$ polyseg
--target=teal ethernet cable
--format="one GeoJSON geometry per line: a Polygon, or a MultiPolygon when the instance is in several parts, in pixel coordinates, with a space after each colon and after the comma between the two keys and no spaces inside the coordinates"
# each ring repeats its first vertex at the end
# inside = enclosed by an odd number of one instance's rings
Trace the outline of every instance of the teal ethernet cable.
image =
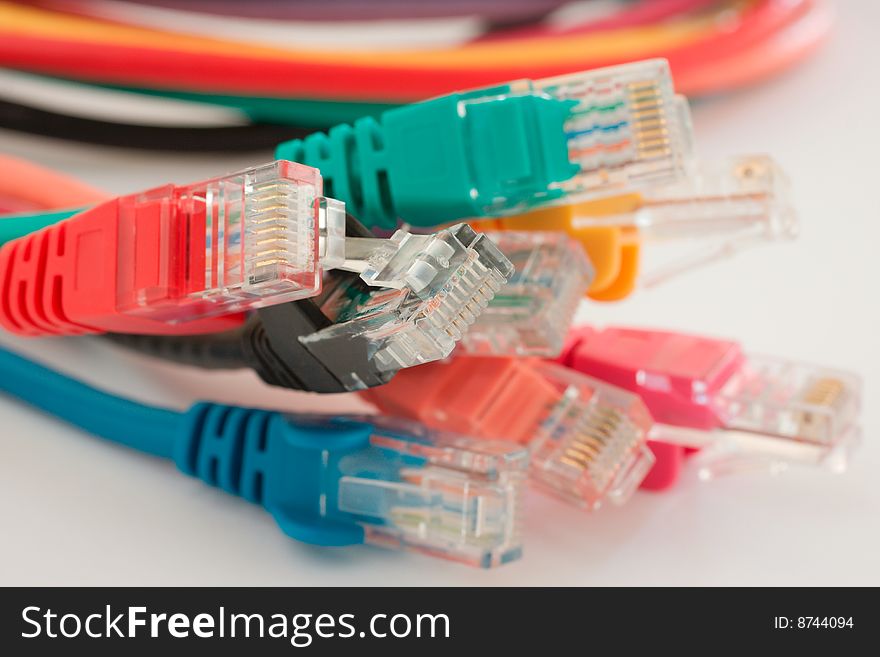
{"type": "Polygon", "coordinates": [[[433,226],[467,218],[487,217],[518,213],[537,206],[617,193],[635,187],[666,183],[683,176],[690,153],[690,124],[685,101],[674,94],[667,61],[657,59],[540,80],[523,80],[398,107],[317,133],[278,145],[275,157],[303,163],[321,169],[327,194],[344,201],[349,211],[368,227],[395,228],[399,221],[418,226],[433,226]]]}
{"type": "Polygon", "coordinates": [[[181,470],[227,492],[264,506],[288,536],[306,543],[327,546],[369,544],[406,549],[482,567],[492,567],[517,559],[521,554],[521,501],[528,459],[526,450],[510,443],[484,441],[430,431],[419,425],[383,417],[299,415],[202,402],[183,412],[144,405],[100,391],[0,348],[0,391],[97,436],[158,457],[172,460],[181,470]]]}
{"type": "MultiPolygon", "coordinates": [[[[344,201],[349,212],[369,227],[395,228],[399,220],[421,227],[450,223],[458,219],[509,215],[550,203],[566,203],[669,182],[682,177],[691,155],[691,128],[685,99],[674,95],[666,60],[651,60],[537,81],[525,81],[443,97],[387,110],[377,118],[371,116],[277,146],[276,157],[320,168],[324,183],[324,194],[344,201]]],[[[36,214],[0,218],[2,242],[33,232],[28,221],[39,222],[36,214]]]]}

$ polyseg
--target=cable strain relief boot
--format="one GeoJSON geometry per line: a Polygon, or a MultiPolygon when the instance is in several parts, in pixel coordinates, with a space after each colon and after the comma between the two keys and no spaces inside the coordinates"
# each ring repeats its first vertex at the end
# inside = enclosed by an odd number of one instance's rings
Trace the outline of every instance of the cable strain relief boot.
{"type": "Polygon", "coordinates": [[[306,384],[287,365],[283,357],[274,349],[271,341],[260,321],[249,321],[245,328],[242,340],[242,347],[245,359],[249,365],[266,384],[296,390],[306,390],[306,384]]]}
{"type": "Polygon", "coordinates": [[[565,193],[558,184],[575,176],[580,168],[569,160],[565,126],[577,102],[533,94],[504,95],[506,87],[447,96],[386,111],[378,122],[370,116],[357,120],[353,126],[343,125],[297,140],[280,144],[275,157],[298,160],[321,170],[327,195],[343,200],[352,213],[369,226],[395,228],[399,219],[416,226],[433,226],[468,217],[511,213],[561,198],[565,193]]]}
{"type": "Polygon", "coordinates": [[[392,110],[383,114],[382,123],[387,153],[390,188],[396,211],[403,220],[413,225],[432,226],[468,217],[506,214],[561,197],[565,193],[555,185],[574,176],[580,169],[569,160],[564,126],[574,103],[536,95],[486,96],[484,91],[471,94],[456,94],[392,110]]]}
{"type": "Polygon", "coordinates": [[[359,544],[365,542],[362,526],[342,518],[334,519],[325,515],[326,505],[337,506],[332,487],[325,481],[337,468],[332,456],[327,462],[329,451],[341,456],[369,445],[370,427],[362,424],[354,425],[348,430],[328,431],[325,427],[296,424],[281,413],[210,403],[198,403],[186,413],[183,432],[175,447],[174,461],[182,471],[224,491],[261,505],[269,511],[287,535],[303,542],[325,546],[359,544]]]}
{"type": "Polygon", "coordinates": [[[199,403],[192,407],[185,415],[185,429],[175,448],[173,459],[180,470],[228,493],[236,495],[255,503],[261,504],[264,498],[264,488],[265,463],[261,455],[264,449],[268,422],[273,413],[212,403],[199,403]]]}
{"type": "Polygon", "coordinates": [[[302,300],[260,310],[246,325],[242,341],[242,347],[247,363],[255,370],[262,380],[271,385],[298,390],[326,393],[346,392],[346,388],[318,357],[314,355],[300,342],[299,337],[310,334],[329,325],[329,321],[312,300],[302,300]]]}
{"type": "Polygon", "coordinates": [[[246,366],[243,357],[241,346],[244,326],[221,334],[205,336],[205,339],[193,339],[200,336],[159,336],[132,334],[105,334],[104,338],[117,345],[138,351],[167,361],[208,370],[223,370],[240,369],[246,366]]]}
{"type": "MultiPolygon", "coordinates": [[[[101,329],[71,320],[65,311],[63,289],[75,272],[67,271],[64,255],[67,225],[62,222],[5,244],[0,251],[0,279],[2,283],[0,290],[0,325],[10,333],[30,337],[53,335],[75,335],[100,333],[101,329]]],[[[91,261],[91,266],[100,268],[100,262],[91,261]]],[[[89,277],[80,275],[80,281],[88,282],[89,277]]]]}
{"type": "Polygon", "coordinates": [[[362,117],[351,125],[343,124],[333,127],[326,133],[314,133],[304,138],[281,143],[276,150],[276,158],[307,163],[321,170],[325,195],[345,201],[348,211],[369,226],[378,226],[388,229],[396,228],[398,218],[392,201],[382,128],[373,117],[362,117]]]}

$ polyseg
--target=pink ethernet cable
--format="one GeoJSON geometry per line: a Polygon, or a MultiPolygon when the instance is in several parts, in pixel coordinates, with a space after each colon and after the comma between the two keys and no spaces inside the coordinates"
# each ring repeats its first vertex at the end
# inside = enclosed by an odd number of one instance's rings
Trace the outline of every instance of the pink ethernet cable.
{"type": "Polygon", "coordinates": [[[711,447],[720,458],[708,458],[702,474],[708,476],[757,462],[831,462],[859,441],[858,419],[861,383],[854,374],[772,358],[746,355],[737,342],[655,330],[579,327],[572,332],[559,361],[572,369],[638,394],[656,421],[648,437],[657,462],[642,484],[643,489],[666,490],[677,482],[686,455],[703,447],[711,447]]]}

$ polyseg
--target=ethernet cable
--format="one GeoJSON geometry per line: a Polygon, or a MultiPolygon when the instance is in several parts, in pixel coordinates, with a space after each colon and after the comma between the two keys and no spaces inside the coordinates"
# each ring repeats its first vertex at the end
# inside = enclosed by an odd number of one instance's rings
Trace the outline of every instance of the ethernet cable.
{"type": "MultiPolygon", "coordinates": [[[[817,23],[817,15],[827,14],[823,2],[760,0],[753,2],[717,3],[710,12],[662,23],[583,34],[558,34],[425,52],[364,54],[354,63],[349,52],[335,57],[326,53],[294,52],[257,45],[243,48],[240,44],[127,27],[6,4],[0,6],[5,31],[0,42],[0,62],[10,67],[98,82],[172,90],[268,97],[410,102],[464,87],[476,87],[526,75],[536,77],[560,75],[575,70],[658,56],[668,56],[678,77],[696,74],[705,80],[719,63],[724,74],[714,78],[713,91],[746,81],[736,65],[736,57],[762,48],[762,58],[749,63],[746,76],[763,77],[800,59],[814,48],[791,49],[764,46],[783,32],[805,31],[806,23],[817,23]]],[[[806,30],[815,43],[827,34],[829,22],[823,19],[819,28],[806,30]]]]}
{"type": "Polygon", "coordinates": [[[575,329],[565,352],[554,365],[539,360],[462,356],[401,372],[385,386],[362,391],[361,396],[385,413],[417,420],[433,428],[463,432],[489,439],[506,439],[528,446],[532,452],[532,476],[543,489],[581,507],[596,508],[606,499],[622,504],[637,486],[651,490],[665,490],[678,480],[686,456],[700,450],[698,474],[705,479],[750,469],[778,470],[793,465],[817,465],[835,472],[845,468],[860,440],[859,413],[862,383],[851,373],[770,358],[743,355],[737,343],[657,331],[575,329]]]}
{"type": "Polygon", "coordinates": [[[336,270],[326,272],[322,294],[312,298],[259,308],[242,327],[208,335],[107,335],[108,339],[130,349],[181,364],[210,369],[252,369],[268,384],[290,389],[326,393],[354,391],[385,384],[401,370],[449,356],[471,322],[487,305],[493,292],[501,288],[502,279],[475,259],[466,258],[452,284],[423,299],[410,290],[370,288],[357,274],[336,270]]]}
{"type": "Polygon", "coordinates": [[[91,205],[107,199],[107,194],[72,177],[13,156],[0,154],[0,247],[7,242],[25,236],[70,217],[91,205]]]}
{"type": "MultiPolygon", "coordinates": [[[[245,97],[219,93],[212,94],[114,85],[91,84],[78,81],[5,69],[0,72],[0,100],[11,108],[1,115],[4,126],[15,128],[19,123],[26,128],[30,120],[34,127],[64,135],[66,129],[94,126],[119,126],[120,134],[111,134],[106,141],[116,138],[120,147],[126,144],[120,139],[130,133],[137,137],[137,127],[145,134],[172,135],[175,130],[184,135],[205,135],[205,143],[184,142],[180,149],[198,146],[200,150],[235,148],[238,142],[231,137],[252,133],[256,139],[260,134],[257,128],[263,126],[266,140],[274,132],[288,131],[291,136],[277,135],[274,142],[257,141],[257,147],[262,149],[275,146],[283,140],[306,136],[312,130],[325,128],[366,115],[377,115],[398,105],[382,102],[342,102],[303,98],[245,97]],[[207,140],[209,134],[221,137],[217,144],[207,140]],[[51,124],[52,118],[62,123],[56,130],[51,124]],[[228,136],[233,142],[228,146],[223,142],[228,136]],[[153,103],[154,99],[160,102],[157,108],[153,103]]],[[[82,140],[97,140],[101,136],[86,133],[82,140]]],[[[158,147],[174,148],[173,143],[160,143],[158,147]]],[[[68,138],[77,139],[79,135],[67,134],[68,138]]]]}
{"type": "Polygon", "coordinates": [[[585,510],[595,510],[607,502],[617,505],[625,503],[652,467],[654,459],[646,441],[652,425],[651,415],[636,395],[552,363],[531,359],[458,356],[450,360],[433,363],[401,372],[387,385],[364,391],[360,394],[384,413],[416,420],[434,429],[461,432],[491,440],[505,440],[528,447],[531,454],[530,481],[543,491],[585,510]]]}
{"type": "MultiPolygon", "coordinates": [[[[375,73],[372,85],[377,91],[393,85],[403,89],[398,74],[423,72],[430,79],[425,81],[412,77],[411,82],[417,89],[432,78],[447,79],[458,73],[462,78],[446,92],[460,85],[478,86],[523,74],[509,71],[556,68],[541,75],[550,75],[590,67],[580,62],[626,61],[681,44],[692,43],[705,36],[719,31],[713,22],[720,9],[705,15],[688,17],[673,26],[641,26],[595,35],[550,35],[507,42],[470,44],[458,47],[425,50],[399,49],[378,53],[371,50],[338,52],[299,48],[278,48],[256,43],[246,44],[129,26],[38,9],[7,4],[0,5],[5,33],[3,43],[15,46],[6,39],[34,39],[64,43],[78,61],[77,44],[103,48],[107,54],[137,48],[148,51],[160,60],[163,53],[175,52],[191,65],[205,64],[201,72],[208,77],[203,84],[189,84],[189,88],[201,88],[216,75],[213,64],[222,59],[230,65],[217,91],[240,83],[241,62],[247,64],[253,78],[249,86],[251,91],[258,91],[253,83],[265,79],[273,63],[286,64],[285,72],[305,79],[277,80],[271,85],[323,91],[304,95],[334,96],[327,88],[343,89],[353,95],[368,87],[364,80],[356,81],[357,75],[375,73]],[[469,78],[482,71],[482,79],[472,83],[469,78]],[[492,79],[486,79],[486,69],[494,71],[492,79]]],[[[126,77],[138,74],[139,58],[135,57],[125,63],[133,65],[126,77]]],[[[176,76],[173,70],[166,70],[162,77],[167,81],[176,76]]],[[[180,70],[190,81],[196,77],[191,70],[180,70]]],[[[53,48],[48,47],[43,54],[51,56],[53,48]]],[[[438,92],[429,89],[422,97],[438,92]]]]}
{"type": "MultiPolygon", "coordinates": [[[[513,274],[508,282],[500,284],[491,300],[480,299],[481,313],[462,307],[469,326],[454,319],[454,313],[438,325],[409,310],[399,291],[371,289],[360,279],[337,270],[326,273],[322,294],[312,299],[260,310],[241,330],[207,336],[157,336],[113,335],[108,338],[123,346],[180,364],[210,369],[252,368],[268,383],[294,389],[333,393],[385,384],[399,370],[448,356],[457,342],[459,351],[478,355],[556,357],[561,353],[574,313],[593,272],[581,246],[561,233],[517,232],[505,231],[491,236],[501,253],[513,263],[513,274]],[[319,380],[316,373],[326,371],[332,376],[319,380]]],[[[439,317],[450,310],[438,304],[428,317],[439,317]]]]}
{"type": "Polygon", "coordinates": [[[76,179],[23,159],[0,153],[0,198],[13,200],[22,211],[46,209],[51,210],[63,207],[93,204],[105,199],[105,194],[99,190],[76,179]]]}
{"type": "MultiPolygon", "coordinates": [[[[166,150],[247,150],[255,145],[273,143],[295,135],[283,135],[284,125],[293,133],[297,128],[323,129],[341,122],[350,122],[365,115],[377,115],[394,106],[386,101],[371,101],[281,97],[276,94],[254,96],[192,91],[185,89],[151,88],[118,81],[115,85],[98,85],[129,92],[213,105],[236,110],[248,116],[255,125],[243,128],[193,131],[185,128],[152,129],[98,122],[88,122],[75,117],[41,111],[27,104],[0,102],[0,123],[9,128],[96,143],[166,150]]],[[[694,65],[683,65],[673,51],[671,60],[678,90],[691,95],[718,93],[767,79],[781,73],[812,54],[826,41],[834,22],[833,14],[824,2],[813,5],[767,35],[763,31],[758,41],[710,52],[694,60],[694,65]]],[[[646,3],[646,11],[668,4],[646,3]]]]}
{"type": "MultiPolygon", "coordinates": [[[[797,231],[797,218],[791,205],[787,178],[769,156],[750,155],[698,166],[685,181],[630,194],[574,205],[548,208],[521,215],[471,223],[478,229],[491,228],[485,233],[514,264],[513,278],[501,287],[460,341],[461,348],[471,354],[555,357],[561,348],[580,295],[586,288],[591,299],[612,300],[628,295],[637,284],[646,287],[657,284],[679,273],[732,254],[751,245],[794,237],[797,231]],[[569,237],[539,231],[549,229],[564,230],[585,248],[590,257],[586,259],[569,237]]],[[[9,217],[0,222],[1,235],[12,233],[26,217],[9,217]]],[[[180,354],[192,354],[196,347],[181,350],[180,354]]]]}
{"type": "Polygon", "coordinates": [[[705,478],[752,467],[776,468],[790,464],[817,464],[841,470],[860,439],[859,416],[862,383],[853,373],[771,357],[746,354],[737,342],[663,331],[620,328],[593,329],[587,326],[573,331],[567,348],[558,361],[572,369],[638,394],[656,421],[648,436],[658,462],[643,485],[656,490],[671,487],[679,476],[686,454],[702,449],[700,475],[705,478]]]}
{"type": "Polygon", "coordinates": [[[264,507],[289,537],[305,543],[324,546],[369,544],[406,550],[486,568],[514,561],[521,556],[522,495],[528,452],[509,443],[485,441],[430,431],[419,425],[378,417],[300,415],[202,402],[183,412],[140,404],[97,390],[0,348],[0,387],[5,393],[94,435],[173,462],[180,470],[222,490],[264,507]]]}
{"type": "Polygon", "coordinates": [[[400,313],[411,319],[409,336],[435,334],[448,352],[467,324],[471,322],[512,273],[512,266],[490,241],[463,224],[428,235],[413,235],[400,230],[390,239],[346,237],[344,204],[322,195],[321,174],[313,168],[285,161],[278,162],[184,187],[168,186],[111,200],[40,231],[6,244],[0,250],[0,324],[12,333],[29,336],[115,332],[157,334],[213,333],[241,324],[240,312],[316,296],[321,292],[324,272],[336,268],[359,273],[365,284],[395,289],[400,313]],[[442,315],[454,325],[454,331],[437,319],[442,315]]]}
{"type": "MultiPolygon", "coordinates": [[[[257,96],[225,92],[219,87],[212,90],[195,90],[192,85],[173,89],[165,81],[154,88],[117,79],[119,89],[236,109],[247,115],[257,125],[214,129],[166,128],[109,123],[71,116],[0,98],[0,123],[10,128],[104,144],[163,150],[246,150],[291,136],[304,127],[323,128],[340,121],[352,121],[365,114],[375,114],[388,107],[388,99],[366,102],[351,99],[303,97],[292,98],[287,95],[264,91],[257,96]],[[291,126],[285,135],[285,125],[291,126]]],[[[678,88],[689,93],[713,93],[775,75],[809,55],[825,40],[833,22],[833,16],[824,3],[791,3],[765,2],[745,12],[734,30],[723,30],[716,38],[706,40],[712,47],[698,56],[684,60],[682,49],[655,53],[668,56],[674,69],[678,88]],[[729,36],[736,36],[735,43],[726,44],[729,36]]],[[[103,47],[99,58],[102,65],[123,60],[127,62],[125,73],[132,71],[133,58],[130,52],[122,58],[107,57],[103,47]]],[[[69,44],[62,49],[62,66],[72,61],[77,44],[69,44]]],[[[663,12],[663,5],[647,2],[644,11],[633,7],[633,14],[663,12]]],[[[422,95],[444,91],[466,84],[458,73],[446,89],[435,89],[422,95]]],[[[174,53],[164,70],[174,70],[185,53],[174,53]]],[[[43,43],[37,48],[41,57],[52,51],[52,44],[43,43]]],[[[16,33],[0,44],[15,47],[16,33]]],[[[275,79],[304,79],[302,75],[284,77],[280,72],[275,79]]],[[[231,65],[225,62],[220,69],[227,76],[231,65]]],[[[408,91],[414,87],[412,76],[404,88],[408,91]]],[[[202,75],[198,83],[204,79],[205,65],[197,66],[202,75]]],[[[150,55],[149,63],[154,65],[159,55],[150,55]]],[[[254,80],[251,71],[245,79],[254,80]]],[[[727,24],[727,17],[717,25],[727,24]]],[[[415,81],[425,78],[420,74],[415,81]]]]}
{"type": "MultiPolygon", "coordinates": [[[[361,275],[337,269],[325,272],[322,291],[315,297],[259,308],[243,325],[224,332],[196,335],[159,335],[107,334],[106,338],[126,348],[180,364],[207,369],[252,369],[268,384],[296,390],[329,393],[357,390],[384,384],[401,369],[448,356],[473,318],[489,303],[492,291],[502,286],[503,280],[489,258],[491,250],[485,250],[482,256],[472,248],[451,258],[461,264],[452,270],[447,285],[414,293],[411,286],[400,289],[370,287],[361,275]]],[[[369,237],[371,233],[350,216],[346,218],[346,235],[353,237],[369,237]]],[[[471,245],[477,236],[463,225],[459,237],[471,245]]],[[[425,250],[434,250],[447,247],[440,244],[425,250]]]]}
{"type": "Polygon", "coordinates": [[[563,231],[583,246],[596,270],[587,294],[591,299],[605,301],[617,300],[628,295],[637,287],[652,287],[682,273],[732,255],[751,246],[793,239],[798,233],[797,215],[792,205],[788,180],[781,168],[770,157],[763,155],[743,155],[716,162],[694,164],[688,175],[679,181],[605,199],[541,209],[510,217],[472,222],[474,227],[492,236],[497,231],[563,231]]]}
{"type": "Polygon", "coordinates": [[[576,311],[595,274],[594,269],[581,244],[561,232],[494,231],[485,233],[513,264],[513,275],[496,293],[494,297],[460,340],[458,350],[472,355],[556,358],[561,353],[576,311]]]}
{"type": "Polygon", "coordinates": [[[109,200],[50,227],[4,245],[0,253],[0,279],[3,283],[0,322],[7,331],[26,336],[96,333],[112,330],[153,333],[208,332],[229,329],[242,321],[233,314],[279,297],[281,301],[316,293],[320,288],[321,258],[338,259],[340,220],[344,221],[344,211],[336,201],[322,199],[320,176],[313,168],[282,162],[183,187],[168,186],[109,200]]]}
{"type": "Polygon", "coordinates": [[[86,209],[84,207],[64,210],[33,212],[0,215],[0,246],[58,223],[71,217],[86,209]]]}
{"type": "MultiPolygon", "coordinates": [[[[378,240],[352,217],[345,216],[345,236],[352,248],[350,260],[338,262],[340,269],[325,271],[320,292],[314,297],[261,308],[243,326],[238,315],[220,318],[223,324],[198,325],[216,332],[186,336],[117,335],[107,336],[129,348],[184,364],[205,368],[253,368],[268,384],[316,392],[338,392],[383,384],[399,369],[448,355],[467,328],[513,271],[509,261],[492,245],[465,226],[429,236],[398,233],[395,240],[378,240]],[[398,289],[371,289],[363,276],[371,282],[392,285],[398,289]],[[433,283],[424,276],[435,270],[433,283]],[[340,271],[346,267],[362,275],[340,271]]],[[[46,214],[0,218],[3,237],[22,229],[27,233],[35,222],[49,222],[78,212],[74,210],[46,214]]],[[[178,333],[193,322],[172,325],[178,333]]]]}
{"type": "MultiPolygon", "coordinates": [[[[791,203],[788,179],[771,157],[760,155],[747,155],[695,166],[683,181],[634,193],[577,204],[550,207],[515,216],[475,221],[470,224],[493,240],[514,264],[514,277],[496,295],[463,338],[461,347],[474,354],[554,356],[559,352],[577,301],[573,295],[586,287],[589,298],[608,302],[628,296],[635,288],[655,286],[679,274],[732,255],[750,246],[795,238],[798,231],[797,215],[791,203]],[[573,238],[588,254],[586,261],[570,243],[573,238]],[[553,230],[568,233],[569,240],[546,233],[553,230]]],[[[0,243],[64,215],[6,217],[0,224],[0,243]]]]}
{"type": "Polygon", "coordinates": [[[311,131],[307,128],[275,123],[271,120],[256,120],[252,123],[238,126],[198,127],[145,125],[70,115],[62,112],[51,111],[25,103],[11,102],[3,99],[0,92],[0,128],[48,137],[74,140],[94,144],[131,149],[178,152],[251,152],[268,150],[282,140],[305,136],[311,131]]]}
{"type": "Polygon", "coordinates": [[[668,65],[664,60],[653,60],[534,81],[526,80],[446,96],[384,112],[378,119],[369,117],[278,146],[275,157],[303,162],[321,169],[328,191],[345,202],[350,211],[366,225],[394,228],[400,219],[413,226],[431,226],[469,217],[506,215],[549,204],[568,203],[630,189],[671,182],[683,175],[690,154],[691,129],[684,99],[674,96],[668,65]]]}
{"type": "Polygon", "coordinates": [[[835,20],[835,14],[830,3],[814,2],[794,14],[780,26],[746,47],[713,57],[709,52],[703,66],[685,67],[675,66],[676,84],[681,91],[690,95],[703,95],[714,94],[763,82],[784,72],[816,53],[831,36],[835,20]]]}
{"type": "Polygon", "coordinates": [[[379,119],[364,116],[352,126],[344,125],[278,146],[276,157],[320,168],[328,195],[344,201],[351,213],[368,226],[396,227],[399,217],[414,226],[432,226],[466,217],[507,215],[547,204],[566,203],[672,181],[683,175],[691,151],[691,128],[684,99],[674,96],[668,66],[660,59],[533,82],[524,80],[490,88],[456,94],[384,112],[379,119]]]}
{"type": "MultiPolygon", "coordinates": [[[[591,208],[591,216],[575,217],[568,233],[578,235],[578,242],[562,232],[541,232],[539,227],[558,228],[558,223],[529,220],[528,230],[492,230],[484,232],[514,264],[514,275],[498,292],[460,341],[458,352],[486,356],[534,356],[555,359],[561,352],[580,299],[598,277],[608,278],[622,291],[621,281],[633,282],[636,262],[627,272],[626,242],[607,240],[609,229],[619,233],[638,230],[638,239],[630,244],[649,242],[655,248],[667,242],[685,242],[685,253],[678,252],[665,266],[642,271],[639,283],[645,287],[656,285],[681,272],[768,240],[793,238],[797,232],[797,220],[788,200],[787,181],[769,157],[747,156],[700,170],[698,174],[682,183],[648,192],[582,206],[591,208]],[[599,206],[615,207],[614,214],[599,216],[599,206]],[[593,259],[587,258],[582,245],[587,245],[593,259]],[[624,207],[639,207],[635,210],[619,211],[624,207]],[[691,241],[699,248],[688,251],[691,241]],[[616,260],[610,252],[619,249],[616,260]]],[[[521,217],[510,217],[510,224],[522,229],[521,217]]],[[[606,297],[593,293],[592,299],[613,298],[605,286],[606,297]]],[[[472,222],[478,229],[487,222],[472,222]]]]}

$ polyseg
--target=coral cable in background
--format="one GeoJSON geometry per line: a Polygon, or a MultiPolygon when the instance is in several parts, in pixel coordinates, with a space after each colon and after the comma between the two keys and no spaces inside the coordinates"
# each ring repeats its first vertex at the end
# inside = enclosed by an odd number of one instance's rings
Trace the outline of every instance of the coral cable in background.
{"type": "Polygon", "coordinates": [[[163,126],[135,124],[86,118],[48,111],[27,105],[12,103],[0,100],[0,127],[50,137],[73,139],[90,143],[125,148],[175,152],[182,151],[199,151],[203,152],[266,151],[284,140],[303,137],[309,134],[309,130],[287,125],[258,124],[239,126],[207,127],[163,126]]]}
{"type": "Polygon", "coordinates": [[[110,196],[76,179],[22,159],[0,154],[0,246],[68,218],[80,211],[75,206],[91,205],[105,200],[110,196]]]}
{"type": "Polygon", "coordinates": [[[5,200],[15,201],[16,211],[37,210],[45,210],[93,204],[105,200],[108,195],[73,178],[46,168],[18,158],[0,154],[0,205],[5,200]]]}
{"type": "MultiPolygon", "coordinates": [[[[707,8],[718,0],[641,0],[629,3],[619,0],[583,3],[555,2],[559,7],[545,15],[517,16],[517,3],[470,3],[456,12],[454,4],[446,8],[448,16],[407,16],[383,17],[373,14],[357,20],[357,12],[346,13],[344,4],[332,20],[325,21],[296,19],[277,15],[271,20],[256,20],[241,16],[231,19],[201,11],[189,1],[164,8],[144,6],[144,3],[115,0],[40,0],[32,4],[74,14],[126,24],[214,38],[227,38],[231,41],[251,41],[288,47],[293,44],[324,49],[346,50],[408,48],[423,49],[472,41],[500,41],[535,36],[558,36],[589,33],[654,24],[707,8]],[[480,10],[493,4],[496,16],[482,14],[480,10]]],[[[409,2],[409,9],[417,10],[430,5],[409,2]]],[[[370,11],[381,7],[370,1],[370,11]]],[[[540,3],[534,3],[534,9],[540,13],[540,3]]]]}
{"type": "Polygon", "coordinates": [[[808,10],[802,12],[771,36],[743,52],[735,52],[719,59],[708,60],[706,66],[689,69],[676,69],[680,77],[676,82],[691,94],[700,95],[720,92],[730,88],[736,88],[763,81],[785,71],[816,52],[830,34],[834,21],[834,14],[828,5],[817,3],[808,10]]]}
{"type": "Polygon", "coordinates": [[[4,3],[7,32],[22,31],[48,37],[62,37],[71,41],[156,47],[172,47],[182,52],[237,56],[251,59],[276,58],[281,60],[330,64],[337,63],[378,66],[389,63],[398,58],[406,58],[407,68],[431,69],[459,69],[498,64],[529,63],[533,56],[545,64],[564,63],[573,56],[585,54],[590,57],[612,57],[695,39],[712,29],[711,21],[717,18],[716,14],[686,16],[684,20],[665,26],[650,26],[631,28],[582,38],[576,33],[568,35],[539,35],[509,42],[489,42],[431,49],[403,48],[385,52],[364,48],[342,52],[309,49],[298,45],[281,48],[253,42],[198,37],[176,30],[168,32],[137,26],[130,26],[4,3]]]}
{"type": "MultiPolygon", "coordinates": [[[[821,6],[810,0],[762,0],[756,3],[717,3],[709,13],[686,14],[682,18],[657,24],[592,33],[471,44],[437,51],[334,53],[249,46],[119,25],[8,4],[0,5],[4,33],[0,45],[0,64],[82,80],[166,89],[247,95],[345,100],[406,101],[520,77],[541,77],[650,56],[668,56],[676,74],[709,67],[705,59],[750,49],[799,16],[821,6]]],[[[726,86],[719,78],[717,87],[726,86]]]]}
{"type": "MultiPolygon", "coordinates": [[[[7,71],[0,82],[0,127],[100,144],[159,150],[235,151],[257,149],[364,116],[376,116],[401,103],[517,78],[538,78],[655,56],[668,58],[680,93],[714,93],[765,79],[782,72],[816,50],[830,30],[833,16],[822,0],[668,0],[654,2],[584,4],[542,3],[544,9],[563,5],[539,21],[497,27],[487,22],[469,38],[442,45],[412,35],[426,34],[433,19],[422,18],[406,24],[371,21],[324,22],[316,32],[314,20],[270,22],[272,37],[266,37],[266,21],[256,21],[260,29],[244,29],[238,20],[211,13],[207,22],[189,4],[165,3],[170,9],[116,0],[44,0],[30,3],[0,2],[0,64],[26,73],[7,71]],[[377,49],[373,33],[398,34],[377,49]],[[344,36],[354,29],[367,35],[367,44],[344,36]],[[279,42],[278,36],[290,27],[292,36],[279,42]],[[303,29],[317,38],[298,38],[303,29]],[[159,101],[171,104],[146,110],[159,101]],[[185,117],[176,124],[169,117],[185,117]]],[[[498,4],[490,2],[474,7],[498,18],[498,4]]],[[[404,8],[392,2],[384,8],[393,13],[404,8]]],[[[443,15],[457,15],[451,6],[443,15]]]]}

